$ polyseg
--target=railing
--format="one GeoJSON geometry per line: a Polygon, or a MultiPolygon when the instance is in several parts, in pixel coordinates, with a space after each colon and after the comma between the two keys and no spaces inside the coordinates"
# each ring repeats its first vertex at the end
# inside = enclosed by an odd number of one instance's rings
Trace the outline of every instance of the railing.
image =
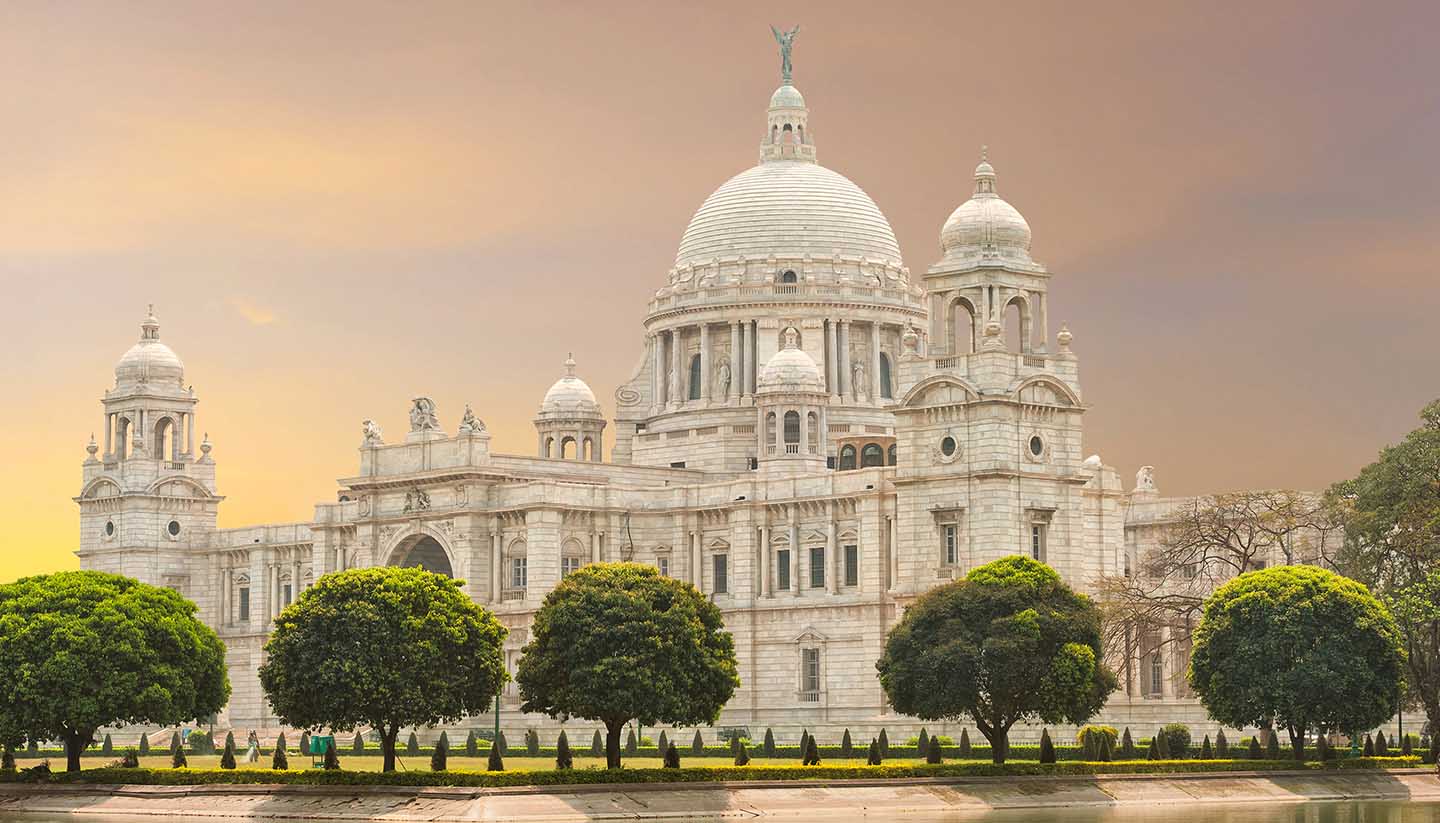
{"type": "Polygon", "coordinates": [[[185,463],[181,462],[168,462],[167,467],[172,470],[176,470],[183,471],[185,468],[185,463]]]}
{"type": "Polygon", "coordinates": [[[519,589],[507,589],[502,591],[501,598],[502,602],[508,602],[524,600],[526,595],[526,589],[521,588],[519,589]]]}
{"type": "Polygon", "coordinates": [[[113,471],[119,468],[119,462],[105,462],[103,465],[104,470],[109,471],[113,471]]]}
{"type": "Polygon", "coordinates": [[[800,445],[797,443],[785,443],[785,453],[788,455],[798,455],[800,452],[800,445]]]}
{"type": "Polygon", "coordinates": [[[772,443],[766,445],[767,455],[776,455],[776,446],[772,443]]]}
{"type": "Polygon", "coordinates": [[[817,690],[811,690],[809,691],[802,691],[800,694],[800,701],[807,703],[818,703],[820,700],[820,692],[817,690]]]}
{"type": "Polygon", "coordinates": [[[1025,355],[1023,359],[1023,363],[1025,367],[1036,368],[1045,368],[1047,364],[1046,358],[1038,356],[1029,355],[1025,355]]]}
{"type": "Polygon", "coordinates": [[[797,293],[798,286],[794,285],[775,285],[773,293],[779,295],[792,295],[797,293]]]}
{"type": "Polygon", "coordinates": [[[935,367],[938,369],[942,369],[946,370],[955,368],[957,359],[954,357],[940,357],[935,359],[935,367]]]}

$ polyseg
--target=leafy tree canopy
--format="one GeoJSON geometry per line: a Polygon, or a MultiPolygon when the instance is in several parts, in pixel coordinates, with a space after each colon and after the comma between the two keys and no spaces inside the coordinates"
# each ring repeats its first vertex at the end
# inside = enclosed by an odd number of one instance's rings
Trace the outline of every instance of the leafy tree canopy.
{"type": "Polygon", "coordinates": [[[78,772],[80,753],[93,742],[96,728],[118,725],[176,725],[218,712],[227,702],[230,689],[224,661],[226,650],[216,634],[196,617],[196,606],[175,592],[120,576],[94,571],[70,571],[22,579],[0,587],[0,693],[0,743],[18,745],[25,740],[62,739],[67,744],[67,769],[78,772]]]}
{"type": "Polygon", "coordinates": [[[1288,730],[1296,757],[1302,756],[1306,730],[1353,731],[1372,727],[1395,715],[1404,657],[1399,633],[1389,612],[1362,584],[1324,569],[1301,565],[1281,566],[1241,575],[1217,590],[1208,601],[1195,636],[1188,679],[1213,718],[1236,728],[1271,725],[1288,730]]]}
{"type": "Polygon", "coordinates": [[[620,767],[620,735],[625,723],[633,719],[645,726],[712,724],[740,682],[732,637],[724,629],[721,611],[691,585],[661,575],[652,566],[630,563],[594,563],[568,575],[548,595],[533,620],[531,639],[518,666],[517,677],[524,712],[540,712],[557,718],[578,717],[602,722],[606,728],[607,766],[620,767]]]}
{"type": "Polygon", "coordinates": [[[876,665],[884,691],[897,711],[927,720],[956,719],[968,714],[991,744],[993,761],[1003,763],[1006,755],[1009,728],[1018,721],[1036,719],[1048,724],[1082,724],[1100,709],[1117,684],[1116,676],[1102,665],[1100,615],[1092,601],[1067,587],[1052,568],[1026,557],[1010,556],[974,569],[964,579],[932,590],[918,598],[887,638],[884,653],[876,665]]]}
{"type": "Polygon", "coordinates": [[[486,710],[506,679],[502,656],[505,629],[494,616],[463,594],[461,581],[415,568],[376,567],[327,574],[282,612],[265,649],[268,659],[259,669],[260,682],[273,709],[285,724],[303,728],[329,727],[343,732],[368,724],[380,733],[385,772],[395,769],[395,741],[401,728],[451,723],[486,710]]]}

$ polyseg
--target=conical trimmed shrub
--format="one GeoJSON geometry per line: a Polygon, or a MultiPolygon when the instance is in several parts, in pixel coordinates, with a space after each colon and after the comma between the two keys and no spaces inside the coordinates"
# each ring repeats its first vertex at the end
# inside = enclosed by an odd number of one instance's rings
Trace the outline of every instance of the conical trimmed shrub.
{"type": "Polygon", "coordinates": [[[1258,760],[1263,759],[1263,754],[1259,743],[1256,737],[1252,736],[1249,741],[1248,748],[1248,758],[1252,760],[1258,760]]]}
{"type": "Polygon", "coordinates": [[[311,754],[310,737],[308,730],[302,730],[300,741],[300,752],[302,756],[311,754]]]}
{"type": "Polygon", "coordinates": [[[888,758],[890,753],[890,746],[888,736],[886,730],[882,728],[878,737],[878,741],[880,752],[882,758],[888,758]]]}
{"type": "Polygon", "coordinates": [[[1209,760],[1214,759],[1209,735],[1205,735],[1203,739],[1200,755],[1200,759],[1205,760],[1209,760]]]}
{"type": "Polygon", "coordinates": [[[812,766],[818,766],[820,763],[820,757],[817,744],[813,736],[807,737],[807,743],[803,765],[812,766]]]}
{"type": "Polygon", "coordinates": [[[448,755],[450,748],[450,743],[447,731],[442,730],[437,746],[438,747],[443,745],[448,755]]]}
{"type": "Polygon", "coordinates": [[[365,742],[363,734],[357,730],[352,740],[352,753],[358,755],[363,755],[365,751],[365,742]]]}
{"type": "Polygon", "coordinates": [[[539,757],[540,749],[540,744],[538,732],[534,728],[526,731],[526,746],[527,754],[532,757],[539,757]]]}
{"type": "Polygon", "coordinates": [[[479,739],[477,733],[473,729],[468,732],[465,747],[465,753],[467,757],[478,757],[479,739]]]}
{"type": "Polygon", "coordinates": [[[881,765],[882,762],[880,754],[878,741],[873,737],[867,751],[867,765],[881,765]]]}
{"type": "Polygon", "coordinates": [[[1159,748],[1156,738],[1152,738],[1147,754],[1147,759],[1151,761],[1155,761],[1160,759],[1159,748]]]}
{"type": "MultiPolygon", "coordinates": [[[[1047,728],[1042,730],[1042,734],[1039,746],[1039,762],[1043,764],[1054,764],[1056,759],[1054,745],[1047,728]]],[[[1086,742],[1087,748],[1089,744],[1089,739],[1087,735],[1086,742]]]]}
{"type": "Polygon", "coordinates": [[[418,755],[420,752],[420,747],[417,735],[413,730],[407,738],[406,749],[406,755],[418,755]]]}
{"type": "Polygon", "coordinates": [[[605,742],[598,728],[592,737],[591,750],[591,755],[597,757],[601,757],[605,756],[605,742]]]}
{"type": "Polygon", "coordinates": [[[638,742],[634,731],[632,728],[628,733],[625,745],[625,753],[628,755],[634,755],[638,749],[638,742]]]}
{"type": "Polygon", "coordinates": [[[337,748],[332,741],[325,747],[325,753],[323,763],[323,770],[335,771],[341,769],[337,748]]]}
{"type": "Polygon", "coordinates": [[[1136,759],[1136,751],[1132,735],[1127,725],[1123,731],[1120,743],[1120,756],[1122,760],[1131,760],[1136,759]]]}
{"type": "Polygon", "coordinates": [[[1400,754],[1403,756],[1408,757],[1413,755],[1413,745],[1410,735],[1403,735],[1401,741],[1400,754]]]}
{"type": "Polygon", "coordinates": [[[101,746],[101,754],[105,756],[113,755],[113,744],[110,733],[104,735],[101,746]]]}
{"type": "Polygon", "coordinates": [[[1375,757],[1386,757],[1390,756],[1388,741],[1382,731],[1377,731],[1374,740],[1375,757]]]}
{"type": "Polygon", "coordinates": [[[943,745],[939,739],[935,737],[930,737],[926,750],[926,762],[930,764],[939,764],[943,762],[943,745]]]}
{"type": "Polygon", "coordinates": [[[730,737],[730,746],[729,746],[732,756],[737,756],[741,746],[741,739],[738,734],[730,737]]]}
{"type": "Polygon", "coordinates": [[[186,756],[183,747],[177,747],[171,752],[172,762],[172,768],[186,768],[188,764],[186,756]]]}
{"type": "Polygon", "coordinates": [[[663,753],[668,751],[669,745],[669,741],[665,731],[661,730],[659,736],[658,751],[663,753]]]}
{"type": "Polygon", "coordinates": [[[673,769],[680,769],[680,757],[677,746],[670,742],[665,750],[663,764],[664,768],[673,769]]]}
{"type": "Polygon", "coordinates": [[[1215,746],[1215,754],[1217,759],[1229,759],[1230,755],[1229,746],[1223,729],[1217,731],[1215,746]]]}
{"type": "Polygon", "coordinates": [[[431,767],[432,771],[441,772],[448,770],[448,740],[442,730],[442,736],[436,743],[433,749],[431,759],[431,767]]]}
{"type": "Polygon", "coordinates": [[[499,751],[502,756],[509,753],[508,742],[503,730],[498,732],[497,743],[498,743],[499,751]]]}
{"type": "Polygon", "coordinates": [[[693,738],[691,746],[692,754],[699,755],[704,755],[704,743],[701,731],[697,729],[693,738]]]}
{"type": "Polygon", "coordinates": [[[150,746],[148,738],[148,733],[142,733],[138,742],[138,750],[140,755],[143,756],[150,754],[150,746]]]}
{"type": "Polygon", "coordinates": [[[852,738],[849,730],[847,727],[843,733],[841,743],[841,755],[846,758],[852,757],[854,752],[852,738]]]}
{"type": "Polygon", "coordinates": [[[740,745],[734,757],[734,765],[739,766],[746,766],[750,761],[750,757],[743,741],[740,741],[740,745]]]}
{"type": "Polygon", "coordinates": [[[271,769],[281,771],[289,770],[288,757],[282,733],[276,744],[272,758],[271,769]]]}
{"type": "Polygon", "coordinates": [[[1100,749],[1098,755],[1100,762],[1111,762],[1113,759],[1113,750],[1109,734],[1104,735],[1100,735],[1100,749]]]}
{"type": "Polygon", "coordinates": [[[1366,757],[1376,757],[1376,748],[1374,739],[1368,734],[1364,738],[1363,755],[1366,757]]]}
{"type": "Polygon", "coordinates": [[[972,745],[968,733],[968,728],[962,728],[959,744],[959,757],[962,759],[972,759],[972,745]]]}
{"type": "Polygon", "coordinates": [[[802,730],[802,735],[801,735],[798,747],[803,760],[808,751],[808,744],[810,736],[807,730],[802,730]]]}
{"type": "Polygon", "coordinates": [[[573,768],[573,756],[568,742],[568,738],[566,732],[562,730],[556,742],[556,768],[559,770],[569,770],[573,768]]]}
{"type": "Polygon", "coordinates": [[[1266,753],[1267,759],[1276,760],[1281,759],[1281,753],[1278,735],[1274,730],[1269,730],[1266,736],[1267,740],[1266,753]]]}
{"type": "Polygon", "coordinates": [[[504,771],[504,765],[501,745],[499,740],[492,741],[492,745],[488,756],[487,771],[504,771]]]}
{"type": "Polygon", "coordinates": [[[1157,749],[1158,759],[1167,760],[1171,758],[1171,753],[1169,750],[1169,742],[1163,728],[1156,731],[1153,739],[1157,749]]]}
{"type": "Polygon", "coordinates": [[[231,770],[236,769],[235,750],[233,734],[227,734],[225,747],[220,760],[219,767],[222,769],[231,770]]]}
{"type": "Polygon", "coordinates": [[[773,733],[771,729],[767,727],[763,741],[763,751],[766,757],[774,757],[775,753],[775,743],[773,733]]]}
{"type": "Polygon", "coordinates": [[[923,726],[917,739],[917,757],[925,758],[929,741],[929,737],[926,729],[923,726]]]}
{"type": "Polygon", "coordinates": [[[182,750],[182,743],[180,735],[178,731],[177,731],[172,734],[169,750],[172,755],[177,751],[182,750]]]}

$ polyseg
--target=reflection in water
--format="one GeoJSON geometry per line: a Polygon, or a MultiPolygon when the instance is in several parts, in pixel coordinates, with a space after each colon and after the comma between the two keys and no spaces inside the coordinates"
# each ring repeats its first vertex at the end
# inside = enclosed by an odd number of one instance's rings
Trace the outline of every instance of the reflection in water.
{"type": "MultiPolygon", "coordinates": [[[[1313,802],[1294,804],[1279,803],[1252,805],[1128,806],[1112,808],[1086,808],[1005,810],[980,813],[958,813],[947,816],[907,816],[897,819],[906,823],[1141,823],[1307,823],[1440,823],[1440,803],[1365,802],[1313,802]]],[[[15,814],[0,813],[0,823],[158,823],[166,818],[153,816],[15,814]]],[[[833,816],[810,818],[786,816],[787,823],[832,823],[844,819],[833,816]]],[[[667,823],[700,823],[710,818],[671,819],[667,823]]],[[[287,818],[266,818],[266,823],[301,823],[287,818]]],[[[853,820],[880,820],[856,815],[853,820]]],[[[212,818],[217,823],[227,818],[212,818]]]]}

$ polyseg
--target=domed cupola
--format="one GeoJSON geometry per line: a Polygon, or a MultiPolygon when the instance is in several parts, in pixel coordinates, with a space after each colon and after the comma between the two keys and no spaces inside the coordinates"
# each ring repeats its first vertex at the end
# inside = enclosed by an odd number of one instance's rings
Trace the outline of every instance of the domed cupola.
{"type": "Polygon", "coordinates": [[[593,392],[585,381],[575,375],[576,362],[570,354],[565,362],[566,374],[554,383],[545,395],[534,423],[539,434],[539,453],[540,457],[585,460],[600,463],[603,444],[602,436],[606,420],[593,392]]]}
{"type": "Polygon", "coordinates": [[[158,390],[179,390],[183,388],[184,366],[179,356],[159,339],[159,324],[151,305],[143,322],[141,337],[121,358],[115,367],[116,389],[131,390],[144,386],[158,390]]]}
{"type": "Polygon", "coordinates": [[[795,328],[791,327],[784,331],[784,346],[765,363],[758,377],[756,398],[759,420],[757,443],[760,463],[767,471],[780,471],[786,473],[819,471],[824,469],[828,428],[826,410],[827,397],[824,378],[813,358],[799,347],[799,335],[795,328]]]}
{"type": "Polygon", "coordinates": [[[975,171],[974,195],[954,211],[943,226],[940,239],[946,261],[995,259],[1010,260],[1027,265],[1034,264],[1030,257],[1031,230],[1023,216],[996,193],[996,175],[982,148],[982,159],[975,171]]]}
{"type": "Polygon", "coordinates": [[[798,335],[792,328],[785,331],[785,346],[769,359],[762,368],[757,380],[757,393],[762,395],[780,392],[794,392],[824,394],[826,390],[824,378],[817,364],[811,356],[798,347],[798,335]]]}

